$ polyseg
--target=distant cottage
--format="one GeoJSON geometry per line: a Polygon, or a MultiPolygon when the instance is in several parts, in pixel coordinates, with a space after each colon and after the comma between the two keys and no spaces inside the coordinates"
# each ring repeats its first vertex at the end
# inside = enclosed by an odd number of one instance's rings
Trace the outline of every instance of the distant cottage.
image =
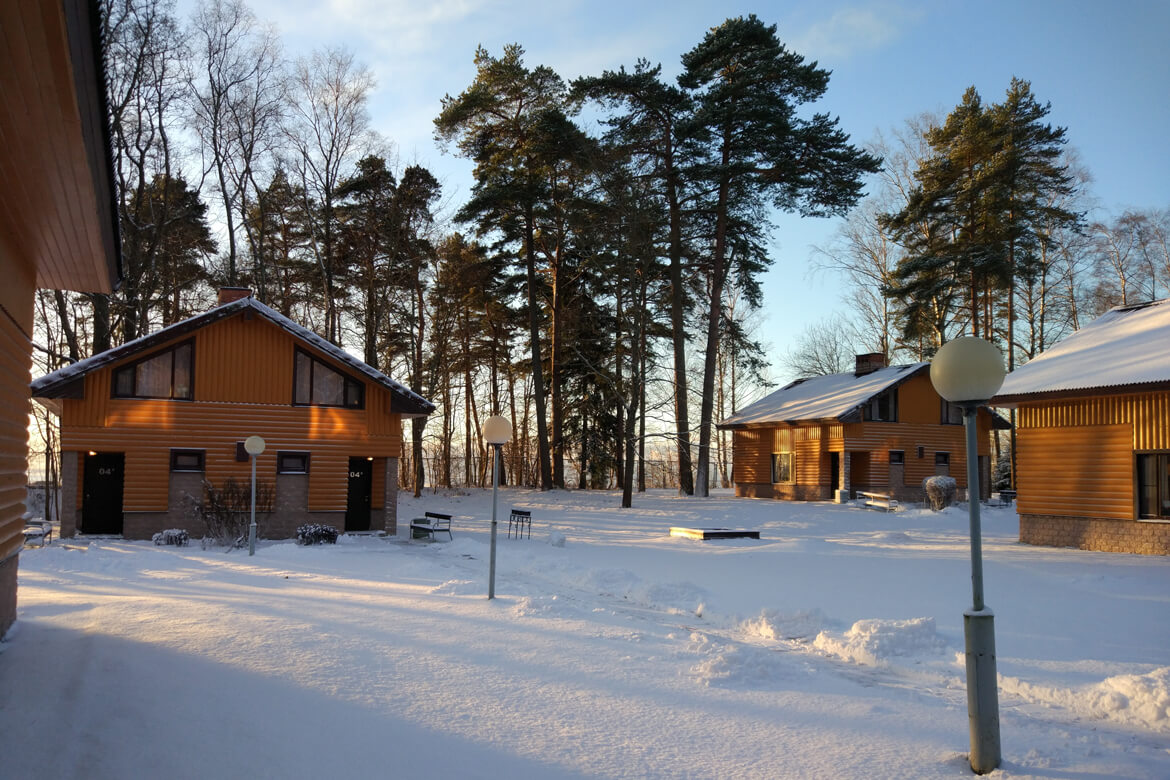
{"type": "Polygon", "coordinates": [[[234,287],[220,292],[220,304],[211,310],[33,381],[31,394],[60,415],[62,460],[61,534],[116,534],[140,540],[166,528],[185,527],[184,494],[202,497],[204,479],[217,487],[229,478],[250,481],[250,463],[242,444],[250,434],[264,437],[267,447],[257,461],[258,477],[275,490],[275,510],[262,529],[268,538],[290,537],[303,522],[327,523],[342,531],[396,531],[396,503],[402,419],[430,414],[434,404],[234,287]]]}
{"type": "Polygon", "coordinates": [[[1115,308],[1011,373],[993,402],[995,406],[1017,408],[1016,479],[1021,542],[1133,553],[1170,554],[1170,298],[1154,302],[1115,308]]]}
{"type": "MultiPolygon", "coordinates": [[[[857,355],[854,372],[798,380],[750,405],[717,426],[734,432],[733,473],[736,495],[801,500],[827,500],[840,495],[848,499],[858,491],[885,493],[902,500],[919,500],[922,495],[921,484],[924,478],[937,474],[953,476],[961,489],[966,489],[966,457],[961,408],[945,401],[936,393],[929,379],[929,362],[887,367],[881,353],[857,355]]],[[[981,494],[987,496],[990,486],[989,437],[991,429],[1008,427],[1004,421],[982,408],[978,415],[981,494]]]]}

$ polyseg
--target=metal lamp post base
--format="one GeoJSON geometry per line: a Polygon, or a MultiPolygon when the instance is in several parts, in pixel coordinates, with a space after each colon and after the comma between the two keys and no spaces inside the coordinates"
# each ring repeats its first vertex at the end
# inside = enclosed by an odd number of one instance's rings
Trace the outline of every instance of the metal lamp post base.
{"type": "Polygon", "coordinates": [[[981,610],[969,610],[964,613],[964,624],[970,741],[970,765],[973,771],[979,774],[985,774],[997,768],[1001,761],[996,660],[993,611],[985,607],[981,610]]]}

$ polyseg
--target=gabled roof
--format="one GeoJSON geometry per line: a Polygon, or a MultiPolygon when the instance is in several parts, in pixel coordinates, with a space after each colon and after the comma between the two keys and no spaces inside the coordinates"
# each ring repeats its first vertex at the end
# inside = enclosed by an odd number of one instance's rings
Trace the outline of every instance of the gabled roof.
{"type": "Polygon", "coordinates": [[[1048,397],[1170,389],[1170,298],[1157,301],[1114,308],[1008,375],[999,393],[992,401],[993,406],[1014,406],[1020,402],[1048,397]]]}
{"type": "Polygon", "coordinates": [[[410,417],[424,416],[435,410],[433,404],[410,389],[253,298],[245,297],[222,305],[107,351],[97,354],[35,380],[30,384],[31,396],[42,398],[61,398],[80,397],[84,376],[97,369],[148,351],[157,346],[175,339],[211,324],[247,311],[255,313],[321,352],[389,390],[392,395],[391,411],[410,417]]]}
{"type": "Polygon", "coordinates": [[[929,363],[922,363],[885,367],[860,376],[850,373],[833,374],[796,381],[750,405],[717,425],[720,429],[745,428],[770,424],[821,421],[861,421],[860,410],[862,406],[879,394],[929,369],[929,363]]]}

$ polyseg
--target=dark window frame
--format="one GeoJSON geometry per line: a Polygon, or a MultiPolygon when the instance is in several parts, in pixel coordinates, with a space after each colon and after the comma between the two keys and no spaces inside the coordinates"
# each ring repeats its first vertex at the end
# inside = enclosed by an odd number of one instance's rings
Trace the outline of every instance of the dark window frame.
{"type": "Polygon", "coordinates": [[[1170,522],[1170,452],[1160,451],[1135,453],[1135,484],[1137,520],[1147,522],[1170,522]],[[1154,485],[1149,485],[1146,479],[1147,469],[1153,472],[1154,485]],[[1147,496],[1146,491],[1150,491],[1153,496],[1147,496]]]}
{"type": "Polygon", "coordinates": [[[194,390],[195,382],[195,339],[191,338],[114,368],[111,372],[111,398],[120,399],[139,399],[193,401],[195,396],[194,390]],[[146,395],[138,392],[137,369],[139,365],[159,358],[167,354],[171,355],[170,395],[146,395]],[[189,346],[188,384],[189,396],[179,396],[175,395],[175,376],[176,362],[173,354],[184,346],[189,346]],[[118,393],[119,376],[129,370],[132,386],[132,391],[128,393],[118,393]]]}
{"type": "Polygon", "coordinates": [[[888,463],[891,465],[905,465],[905,454],[904,450],[888,450],[888,463]]]}
{"type": "Polygon", "coordinates": [[[790,484],[795,482],[795,459],[793,451],[772,453],[771,460],[771,478],[773,484],[790,484]],[[781,465],[786,459],[787,463],[787,479],[781,478],[783,477],[781,465]]]}
{"type": "Polygon", "coordinates": [[[317,406],[333,408],[361,410],[365,408],[365,383],[343,371],[316,357],[306,350],[295,346],[293,366],[292,389],[292,406],[317,406]],[[314,374],[318,365],[340,376],[343,382],[342,391],[342,403],[336,404],[318,402],[313,397],[315,384],[314,379],[314,374]],[[308,359],[310,372],[308,383],[309,401],[298,400],[299,370],[297,356],[302,354],[308,359]],[[356,403],[350,403],[351,391],[356,392],[356,403]]]}
{"type": "Polygon", "coordinates": [[[935,451],[934,463],[936,466],[945,465],[949,467],[950,463],[950,451],[935,451]]]}
{"type": "Polygon", "coordinates": [[[184,473],[203,473],[206,469],[206,451],[202,449],[176,448],[170,449],[170,471],[184,473]],[[195,456],[198,461],[198,467],[185,467],[178,464],[179,458],[185,456],[195,456]]]}
{"type": "Polygon", "coordinates": [[[277,474],[309,474],[311,463],[311,453],[306,451],[277,451],[276,456],[276,466],[277,474]],[[303,458],[303,468],[290,468],[286,463],[286,459],[292,459],[303,458]]]}
{"type": "Polygon", "coordinates": [[[940,424],[947,425],[964,425],[964,419],[963,408],[959,405],[940,398],[940,424]],[[953,418],[957,415],[957,419],[953,418]]]}
{"type": "Polygon", "coordinates": [[[894,387],[886,390],[869,399],[862,407],[862,416],[864,422],[898,422],[898,389],[894,387]]]}

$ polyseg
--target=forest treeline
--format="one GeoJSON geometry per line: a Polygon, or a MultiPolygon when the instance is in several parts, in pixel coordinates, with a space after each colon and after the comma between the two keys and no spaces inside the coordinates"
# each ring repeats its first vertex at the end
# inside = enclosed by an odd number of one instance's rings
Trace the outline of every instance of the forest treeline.
{"type": "MultiPolygon", "coordinates": [[[[846,217],[838,239],[809,261],[845,275],[850,325],[812,326],[788,357],[797,375],[843,370],[855,352],[881,351],[891,360],[928,358],[946,339],[970,331],[1002,344],[1012,366],[1023,362],[1109,306],[1164,296],[1170,288],[1167,211],[1129,211],[1105,222],[1090,221],[1087,179],[1026,81],[1012,80],[1001,103],[985,104],[972,87],[946,118],[914,117],[893,137],[856,145],[832,117],[809,109],[829,88],[829,71],[783,46],[774,27],[752,16],[731,19],[699,36],[673,82],[648,60],[567,82],[549,67],[526,64],[521,45],[475,52],[476,77],[460,94],[444,96],[433,130],[439,147],[474,164],[474,184],[467,203],[449,205],[435,174],[419,164],[402,167],[369,119],[372,72],[345,49],[327,48],[290,60],[276,35],[240,0],[206,0],[186,19],[164,0],[106,0],[104,35],[125,279],[114,295],[41,291],[38,306],[38,369],[48,371],[207,310],[220,286],[249,286],[256,298],[403,382],[438,405],[430,419],[413,421],[401,473],[413,489],[485,482],[481,422],[494,413],[510,417],[516,435],[506,450],[507,480],[518,485],[624,488],[623,505],[649,484],[701,495],[730,477],[730,448],[713,426],[761,383],[766,361],[751,329],[775,213],[846,217]],[[581,112],[601,118],[602,133],[589,134],[581,112]]],[[[52,420],[41,418],[42,433],[53,446],[52,420]]]]}

